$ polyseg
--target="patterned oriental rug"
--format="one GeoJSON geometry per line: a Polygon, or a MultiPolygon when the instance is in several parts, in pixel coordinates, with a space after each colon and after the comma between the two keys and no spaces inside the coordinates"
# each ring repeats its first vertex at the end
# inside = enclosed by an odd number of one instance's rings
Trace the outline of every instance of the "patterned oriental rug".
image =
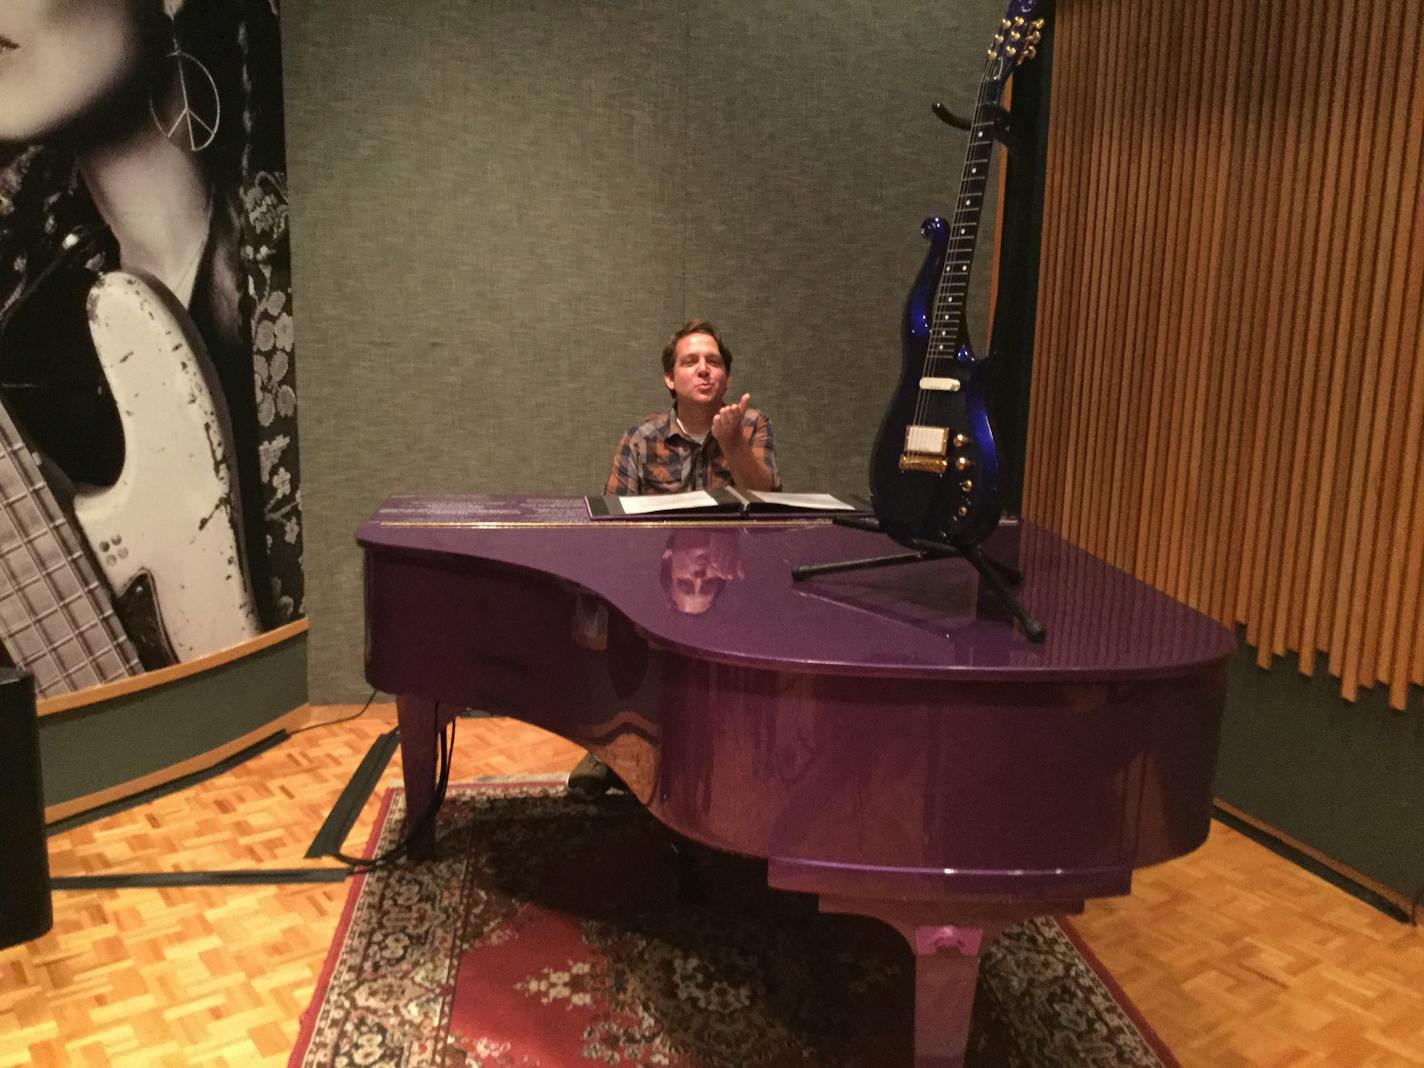
{"type": "MultiPolygon", "coordinates": [[[[876,920],[818,913],[814,898],[767,889],[764,864],[688,845],[624,795],[589,803],[569,799],[556,779],[452,785],[439,817],[437,857],[419,866],[384,869],[356,878],[291,1060],[291,1067],[392,1065],[407,1068],[553,1068],[583,1065],[654,1065],[672,1068],[770,1068],[774,1066],[889,1066],[911,1063],[912,960],[903,938],[876,920]],[[674,845],[692,859],[691,865],[676,862],[674,845]],[[696,889],[677,876],[691,869],[696,889]]],[[[970,1066],[1159,1066],[1177,1063],[1064,924],[1042,917],[1008,930],[983,960],[968,1054],[970,1066]]],[[[397,842],[404,813],[403,790],[389,793],[366,855],[397,842]]]]}

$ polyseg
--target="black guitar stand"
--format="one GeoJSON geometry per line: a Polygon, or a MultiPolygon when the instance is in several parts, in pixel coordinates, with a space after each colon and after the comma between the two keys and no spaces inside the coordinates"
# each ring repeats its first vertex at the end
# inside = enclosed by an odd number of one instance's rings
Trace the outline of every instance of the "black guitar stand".
{"type": "MultiPolygon", "coordinates": [[[[1010,157],[1017,158],[1024,154],[1025,145],[1023,136],[1015,129],[1010,112],[1001,106],[996,104],[986,108],[992,119],[991,133],[993,137],[1008,150],[1010,157]]],[[[948,126],[965,131],[970,131],[973,126],[972,120],[964,118],[951,111],[941,102],[937,101],[932,104],[932,112],[948,126]]]]}
{"type": "MultiPolygon", "coordinates": [[[[857,570],[864,570],[924,561],[956,557],[966,560],[980,573],[989,589],[1019,623],[1030,642],[1041,643],[1046,639],[1046,627],[1028,611],[1009,589],[1009,585],[1022,585],[1023,573],[1012,566],[985,554],[977,544],[943,542],[930,539],[908,538],[902,542],[915,551],[821,564],[802,565],[792,568],[792,580],[799,582],[821,575],[857,570]]],[[[832,521],[837,525],[877,533],[884,533],[878,520],[874,518],[837,516],[832,521]]]]}

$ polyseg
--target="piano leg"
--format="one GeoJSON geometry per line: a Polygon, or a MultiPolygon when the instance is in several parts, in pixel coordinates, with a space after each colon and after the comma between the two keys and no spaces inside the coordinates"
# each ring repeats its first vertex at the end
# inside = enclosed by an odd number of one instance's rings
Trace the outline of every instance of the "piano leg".
{"type": "MultiPolygon", "coordinates": [[[[927,952],[915,952],[915,1003],[914,1028],[915,1068],[962,1068],[964,1060],[980,963],[980,954],[931,950],[927,952]]],[[[921,931],[955,931],[988,942],[993,937],[981,929],[945,928],[920,928],[921,931]]]]}
{"type": "MultiPolygon", "coordinates": [[[[403,777],[406,794],[406,828],[407,834],[433,802],[435,794],[437,733],[440,727],[437,703],[414,697],[397,695],[397,708],[403,777]]],[[[429,859],[434,853],[434,827],[432,819],[410,843],[409,856],[414,861],[429,859]]]]}
{"type": "Polygon", "coordinates": [[[821,895],[820,911],[831,913],[851,913],[876,918],[895,928],[906,938],[915,960],[914,1068],[963,1068],[973,1005],[982,953],[1005,928],[1036,915],[1081,913],[1082,901],[991,904],[884,900],[821,895]],[[954,923],[945,922],[948,915],[957,916],[954,923]]]}

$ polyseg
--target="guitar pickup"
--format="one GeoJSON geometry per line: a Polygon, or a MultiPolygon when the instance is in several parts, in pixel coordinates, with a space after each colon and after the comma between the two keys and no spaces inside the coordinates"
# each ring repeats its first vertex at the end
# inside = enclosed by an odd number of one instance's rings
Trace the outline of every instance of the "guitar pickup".
{"type": "Polygon", "coordinates": [[[909,454],[923,454],[933,457],[943,457],[947,454],[948,440],[948,429],[943,427],[916,425],[907,426],[904,453],[909,454]]]}
{"type": "Polygon", "coordinates": [[[952,392],[959,391],[961,387],[961,380],[950,377],[927,377],[920,378],[919,387],[922,391],[941,391],[952,392]]]}

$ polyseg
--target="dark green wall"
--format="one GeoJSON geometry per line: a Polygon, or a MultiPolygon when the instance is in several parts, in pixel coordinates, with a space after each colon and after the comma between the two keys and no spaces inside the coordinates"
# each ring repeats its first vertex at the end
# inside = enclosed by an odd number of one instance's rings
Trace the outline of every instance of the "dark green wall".
{"type": "Polygon", "coordinates": [[[186,678],[76,710],[48,715],[40,719],[40,744],[46,806],[85,796],[181,763],[265,726],[306,702],[307,635],[302,634],[243,658],[186,678]]]}
{"type": "Polygon", "coordinates": [[[1338,680],[1329,675],[1322,656],[1312,677],[1300,675],[1295,658],[1278,659],[1269,670],[1256,667],[1252,650],[1243,646],[1232,664],[1217,783],[1217,796],[1262,821],[1411,899],[1424,887],[1424,693],[1415,687],[1404,712],[1390,710],[1383,686],[1362,692],[1354,705],[1341,699],[1338,680]]]}

